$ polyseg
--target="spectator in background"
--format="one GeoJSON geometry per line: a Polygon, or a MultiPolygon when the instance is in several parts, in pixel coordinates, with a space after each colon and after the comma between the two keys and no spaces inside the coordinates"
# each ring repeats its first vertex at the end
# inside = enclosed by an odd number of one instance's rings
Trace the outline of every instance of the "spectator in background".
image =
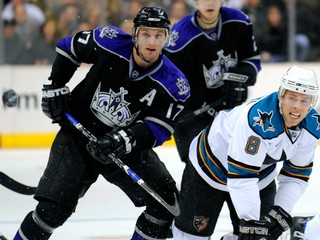
{"type": "MultiPolygon", "coordinates": [[[[71,5],[75,5],[84,6],[84,4],[85,0],[46,0],[45,3],[43,1],[39,0],[38,1],[42,3],[42,8],[45,12],[47,18],[56,18],[54,19],[58,20],[59,16],[66,6],[71,5]]],[[[90,3],[94,3],[91,5],[95,5],[94,0],[91,0],[90,3]]]]}
{"type": "Polygon", "coordinates": [[[134,18],[142,7],[143,7],[142,1],[138,0],[131,0],[128,7],[128,11],[126,12],[130,13],[124,18],[134,19],[134,18]]]}
{"type": "Polygon", "coordinates": [[[5,20],[9,21],[14,19],[14,8],[15,8],[20,5],[24,5],[26,12],[28,18],[31,23],[40,26],[45,23],[45,17],[44,13],[37,5],[27,2],[24,0],[11,0],[10,2],[5,5],[3,10],[1,14],[2,19],[5,20]]]}
{"type": "Polygon", "coordinates": [[[129,15],[125,16],[125,20],[121,22],[120,26],[119,27],[123,30],[129,34],[131,34],[132,33],[133,21],[134,18],[142,7],[142,4],[140,0],[132,0],[128,5],[128,14],[129,15]]]}
{"type": "Polygon", "coordinates": [[[256,37],[257,43],[260,48],[261,52],[261,60],[264,62],[282,62],[287,61],[288,57],[287,56],[287,41],[288,36],[287,31],[287,26],[278,6],[272,5],[267,9],[266,23],[263,31],[260,35],[256,37]]]}
{"type": "Polygon", "coordinates": [[[40,34],[41,29],[41,25],[37,24],[30,20],[30,18],[27,12],[26,5],[22,4],[20,5],[15,6],[14,11],[14,19],[16,23],[16,31],[19,37],[28,44],[31,44],[32,40],[38,38],[40,34]]]}
{"type": "MultiPolygon", "coordinates": [[[[279,6],[275,5],[270,5],[267,9],[266,23],[263,31],[260,36],[257,36],[257,42],[261,50],[261,56],[263,62],[284,62],[288,61],[288,33],[287,22],[279,6]]],[[[303,62],[307,59],[310,46],[308,37],[304,34],[300,33],[300,34],[295,35],[294,41],[295,41],[297,51],[296,53],[297,61],[303,62]]]]}
{"type": "Polygon", "coordinates": [[[125,10],[125,5],[123,0],[107,0],[106,3],[106,14],[107,20],[106,18],[107,24],[107,25],[120,26],[121,23],[123,19],[123,17],[125,10]]]}
{"type": "Polygon", "coordinates": [[[120,28],[124,31],[129,34],[131,34],[133,23],[132,19],[126,19],[120,24],[119,28],[120,28]]]}
{"type": "Polygon", "coordinates": [[[262,6],[262,0],[244,0],[244,4],[242,9],[241,10],[249,17],[252,22],[252,24],[254,36],[260,36],[262,33],[264,24],[265,24],[266,11],[265,10],[266,8],[262,6]]]}
{"type": "MultiPolygon", "coordinates": [[[[295,39],[297,46],[297,61],[304,61],[309,60],[317,56],[311,56],[317,53],[316,48],[317,44],[319,48],[320,39],[319,35],[320,27],[318,17],[320,13],[320,9],[314,11],[315,5],[309,4],[304,0],[296,0],[296,28],[297,34],[295,39]],[[312,46],[313,50],[310,51],[312,46]]],[[[289,2],[288,0],[283,0],[286,9],[287,11],[289,2]]],[[[319,2],[318,0],[313,2],[319,2]]]]}
{"type": "Polygon", "coordinates": [[[95,7],[90,10],[88,14],[88,18],[87,22],[89,26],[89,29],[93,29],[99,27],[100,25],[100,9],[97,7],[95,7]]]}
{"type": "Polygon", "coordinates": [[[16,26],[15,20],[5,20],[4,22],[3,20],[3,25],[4,35],[3,33],[4,39],[4,63],[7,64],[17,64],[19,57],[19,53],[20,53],[19,49],[22,49],[23,44],[22,44],[21,40],[17,34],[15,30],[15,26],[16,26]]]}
{"type": "Polygon", "coordinates": [[[36,42],[37,49],[36,64],[52,64],[55,58],[56,53],[55,52],[56,45],[58,41],[57,30],[57,24],[55,20],[56,19],[49,19],[44,25],[42,29],[41,36],[36,42]]]}
{"type": "Polygon", "coordinates": [[[170,19],[171,25],[173,25],[178,21],[184,17],[186,16],[187,12],[187,8],[186,4],[184,0],[177,0],[171,5],[170,12],[170,19]]]}
{"type": "Polygon", "coordinates": [[[80,22],[79,18],[80,14],[78,7],[76,4],[67,4],[69,5],[65,5],[60,13],[57,21],[58,29],[60,36],[67,36],[76,33],[79,26],[80,22]]]}
{"type": "Polygon", "coordinates": [[[40,34],[41,25],[36,24],[29,19],[29,15],[27,14],[26,5],[21,4],[14,7],[14,19],[16,23],[15,30],[21,42],[21,46],[15,48],[16,53],[18,57],[16,59],[16,64],[35,64],[37,55],[38,47],[35,42],[39,38],[40,34]]]}

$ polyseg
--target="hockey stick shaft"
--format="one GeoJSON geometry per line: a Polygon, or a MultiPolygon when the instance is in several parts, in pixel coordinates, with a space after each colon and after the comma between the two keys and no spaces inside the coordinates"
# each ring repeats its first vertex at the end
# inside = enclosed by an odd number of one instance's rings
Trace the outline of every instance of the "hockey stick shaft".
{"type": "Polygon", "coordinates": [[[0,172],[0,184],[9,189],[15,192],[26,195],[32,195],[35,193],[36,187],[33,187],[25,185],[13,179],[4,173],[2,172],[0,172]]]}
{"type": "MultiPolygon", "coordinates": [[[[176,195],[175,197],[175,201],[174,205],[170,205],[145,182],[142,178],[126,165],[118,158],[113,154],[109,154],[109,156],[113,161],[116,164],[135,182],[139,185],[163,206],[175,216],[178,216],[180,213],[180,209],[177,200],[176,195]]],[[[88,140],[93,142],[97,142],[97,138],[80,123],[68,113],[65,113],[65,115],[74,127],[78,129],[84,136],[88,138],[88,140]]]]}
{"type": "Polygon", "coordinates": [[[4,235],[0,232],[0,240],[8,240],[4,235]]]}

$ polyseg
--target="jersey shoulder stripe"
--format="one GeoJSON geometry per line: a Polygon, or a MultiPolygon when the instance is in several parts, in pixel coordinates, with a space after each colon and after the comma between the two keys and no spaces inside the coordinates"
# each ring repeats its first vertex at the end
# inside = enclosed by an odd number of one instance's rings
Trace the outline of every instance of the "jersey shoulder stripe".
{"type": "Polygon", "coordinates": [[[248,16],[241,11],[241,10],[233,8],[226,7],[222,7],[220,13],[222,18],[222,22],[223,24],[227,22],[242,22],[246,24],[246,25],[251,24],[251,21],[248,16]]]}
{"type": "Polygon", "coordinates": [[[169,52],[175,52],[180,50],[190,43],[192,40],[203,34],[204,34],[201,30],[196,24],[194,19],[196,15],[195,16],[195,12],[193,15],[190,15],[184,18],[179,21],[172,27],[171,40],[170,44],[167,48],[168,53],[169,52]]]}
{"type": "Polygon", "coordinates": [[[313,108],[312,108],[304,120],[302,121],[301,126],[303,128],[316,138],[319,139],[320,137],[320,116],[318,112],[313,108]]]}
{"type": "Polygon", "coordinates": [[[119,28],[112,26],[106,26],[108,27],[98,28],[94,29],[94,40],[98,46],[107,51],[112,52],[112,53],[120,56],[123,57],[129,61],[132,52],[133,44],[131,35],[128,34],[119,28]]]}
{"type": "Polygon", "coordinates": [[[150,77],[155,81],[156,81],[165,88],[168,93],[176,100],[184,102],[189,98],[190,94],[190,88],[189,83],[185,76],[165,55],[162,55],[163,64],[162,64],[160,69],[154,72],[150,77]]]}

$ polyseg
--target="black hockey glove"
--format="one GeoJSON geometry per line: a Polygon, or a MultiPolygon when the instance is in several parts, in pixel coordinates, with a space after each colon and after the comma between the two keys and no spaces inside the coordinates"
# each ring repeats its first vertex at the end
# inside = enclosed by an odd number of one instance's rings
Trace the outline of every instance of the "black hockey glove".
{"type": "Polygon", "coordinates": [[[125,154],[130,153],[135,144],[133,132],[129,129],[123,130],[125,129],[116,128],[111,131],[102,137],[96,142],[89,142],[87,145],[87,149],[90,155],[102,163],[106,164],[113,162],[109,157],[109,154],[113,154],[117,157],[121,157],[125,154]]]}
{"type": "Polygon", "coordinates": [[[270,239],[278,239],[278,237],[292,226],[293,222],[292,223],[292,218],[289,213],[287,213],[284,209],[279,206],[273,206],[273,207],[266,216],[262,217],[268,222],[269,222],[269,233],[272,238],[270,239]]]}
{"type": "Polygon", "coordinates": [[[226,72],[223,76],[224,85],[223,88],[223,96],[225,96],[226,100],[225,104],[227,109],[229,109],[241,104],[247,99],[248,95],[248,84],[245,82],[248,80],[248,76],[242,74],[226,72]]]}
{"type": "Polygon", "coordinates": [[[276,240],[280,237],[282,233],[289,229],[292,224],[292,218],[285,210],[278,206],[274,206],[267,215],[262,217],[263,220],[257,221],[253,220],[247,221],[240,219],[239,240],[276,240]]]}
{"type": "Polygon", "coordinates": [[[57,87],[54,83],[50,85],[43,85],[43,90],[42,88],[43,93],[41,106],[42,110],[45,115],[53,120],[53,123],[59,123],[59,124],[67,120],[64,116],[64,113],[69,110],[68,109],[69,104],[70,100],[70,91],[68,87],[66,86],[61,87],[57,87]]]}
{"type": "Polygon", "coordinates": [[[267,220],[259,221],[254,220],[246,221],[243,219],[240,220],[239,232],[239,236],[238,240],[269,240],[274,239],[269,237],[269,228],[267,220]]]}

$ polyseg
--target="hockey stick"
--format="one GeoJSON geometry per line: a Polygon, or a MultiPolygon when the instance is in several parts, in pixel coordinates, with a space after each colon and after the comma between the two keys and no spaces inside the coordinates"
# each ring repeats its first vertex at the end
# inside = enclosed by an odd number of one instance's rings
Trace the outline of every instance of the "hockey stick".
{"type": "Polygon", "coordinates": [[[4,235],[0,232],[0,240],[8,240],[4,235]]]}
{"type": "Polygon", "coordinates": [[[32,195],[35,193],[36,187],[34,187],[28,186],[18,182],[2,172],[0,172],[0,184],[1,184],[5,187],[15,192],[26,195],[32,195]]]}
{"type": "MultiPolygon", "coordinates": [[[[175,201],[174,205],[170,205],[158,194],[142,179],[132,170],[113,154],[112,153],[108,155],[114,162],[116,164],[135,182],[139,185],[163,206],[175,216],[178,216],[180,213],[180,208],[177,199],[176,195],[174,195],[175,199],[175,201]]],[[[93,142],[97,142],[97,138],[90,132],[80,123],[68,113],[65,113],[65,115],[74,127],[78,129],[89,141],[93,142]]]]}
{"type": "Polygon", "coordinates": [[[219,99],[209,104],[205,105],[202,107],[192,112],[190,112],[186,114],[179,119],[178,123],[182,123],[191,119],[207,111],[211,108],[215,108],[216,106],[220,105],[225,101],[225,97],[221,98],[219,98],[219,99]]]}

